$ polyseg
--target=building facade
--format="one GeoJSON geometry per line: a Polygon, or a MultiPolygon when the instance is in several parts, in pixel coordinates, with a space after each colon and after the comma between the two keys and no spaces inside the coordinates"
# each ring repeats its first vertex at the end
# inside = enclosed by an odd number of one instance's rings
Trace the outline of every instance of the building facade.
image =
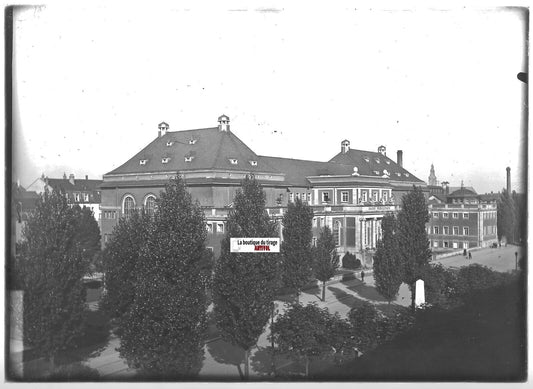
{"type": "Polygon", "coordinates": [[[90,179],[86,175],[84,179],[76,179],[73,173],[67,178],[65,173],[62,179],[50,178],[44,176],[44,174],[38,178],[26,189],[41,194],[47,189],[50,191],[54,189],[61,191],[65,194],[67,200],[70,205],[78,205],[81,207],[88,207],[93,213],[95,218],[100,226],[101,214],[100,210],[101,196],[101,192],[99,187],[103,180],[90,179]]]}
{"type": "Polygon", "coordinates": [[[183,177],[193,198],[198,200],[206,215],[208,236],[207,246],[212,248],[217,256],[220,250],[220,241],[225,233],[225,221],[233,205],[233,199],[242,179],[248,174],[252,173],[265,190],[267,213],[279,222],[280,237],[283,235],[281,220],[289,202],[299,199],[309,204],[314,210],[313,231],[315,242],[321,227],[328,226],[333,230],[340,255],[349,251],[370,265],[373,251],[381,234],[381,220],[388,212],[397,212],[403,195],[412,189],[414,185],[425,188],[426,184],[403,168],[403,153],[398,150],[396,162],[386,156],[386,146],[379,146],[376,152],[351,149],[349,140],[342,141],[340,151],[331,160],[324,162],[257,155],[230,130],[230,119],[223,114],[218,120],[218,127],[170,132],[168,123],[159,123],[157,137],[142,150],[125,163],[103,176],[101,209],[102,213],[101,225],[104,246],[110,237],[120,217],[126,217],[142,207],[149,213],[154,212],[155,200],[170,178],[178,174],[183,177]]]}
{"type": "Polygon", "coordinates": [[[493,201],[485,201],[482,196],[478,195],[473,188],[466,188],[462,187],[444,195],[430,195],[428,205],[430,216],[427,230],[432,250],[436,253],[486,247],[498,242],[497,233],[497,204],[493,201]]]}

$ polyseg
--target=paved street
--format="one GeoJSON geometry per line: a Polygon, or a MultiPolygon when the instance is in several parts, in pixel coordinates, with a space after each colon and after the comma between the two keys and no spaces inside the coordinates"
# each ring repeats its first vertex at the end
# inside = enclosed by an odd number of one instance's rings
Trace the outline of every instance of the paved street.
{"type": "MultiPolygon", "coordinates": [[[[379,309],[384,310],[393,309],[394,305],[408,306],[410,302],[410,293],[406,285],[402,285],[398,296],[391,306],[375,291],[373,275],[367,274],[364,283],[359,279],[335,282],[327,285],[325,302],[320,301],[321,291],[318,287],[304,292],[300,297],[300,302],[304,304],[315,303],[320,307],[327,307],[331,313],[338,312],[341,316],[345,317],[351,308],[359,306],[365,301],[370,301],[379,309]]],[[[219,339],[206,343],[204,364],[200,374],[200,378],[240,378],[239,370],[243,371],[243,351],[219,339]]],[[[497,249],[483,249],[472,252],[473,258],[469,260],[460,255],[436,261],[448,267],[459,267],[475,263],[483,264],[497,271],[510,271],[514,269],[515,263],[515,252],[518,252],[518,259],[522,254],[522,248],[511,245],[497,249]]],[[[134,373],[120,357],[116,349],[119,344],[118,338],[112,338],[106,348],[98,354],[88,359],[85,364],[98,370],[104,378],[117,379],[129,379],[134,373]]],[[[252,377],[264,376],[270,368],[271,362],[269,352],[264,348],[270,345],[267,339],[269,332],[268,326],[258,342],[258,347],[252,351],[250,369],[250,373],[252,377]]],[[[287,296],[282,300],[276,302],[278,312],[282,313],[291,297],[287,296]]],[[[290,361],[278,361],[277,365],[278,369],[289,365],[290,361]]]]}

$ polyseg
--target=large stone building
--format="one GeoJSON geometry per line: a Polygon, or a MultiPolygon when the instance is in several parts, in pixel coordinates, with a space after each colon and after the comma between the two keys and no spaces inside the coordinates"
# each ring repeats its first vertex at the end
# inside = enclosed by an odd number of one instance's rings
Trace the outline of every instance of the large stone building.
{"type": "Polygon", "coordinates": [[[143,149],[122,165],[103,176],[101,209],[102,213],[101,225],[104,245],[109,238],[120,217],[129,215],[137,209],[144,207],[148,213],[153,212],[156,198],[170,177],[180,174],[184,179],[192,196],[199,201],[207,216],[208,244],[218,255],[221,240],[225,231],[225,220],[232,206],[233,199],[242,179],[248,174],[253,173],[266,192],[267,210],[271,216],[280,221],[288,202],[299,198],[311,205],[315,215],[313,222],[314,240],[318,235],[319,229],[326,225],[333,229],[340,254],[350,251],[370,264],[372,251],[381,235],[381,220],[387,212],[397,212],[402,196],[416,185],[425,188],[425,183],[402,167],[402,151],[398,151],[396,162],[387,156],[385,146],[379,146],[376,152],[351,149],[349,140],[342,140],[340,150],[329,162],[302,160],[257,155],[230,130],[230,119],[223,114],[218,120],[218,127],[170,132],[168,123],[160,123],[157,137],[143,149]]]}
{"type": "Polygon", "coordinates": [[[497,234],[497,205],[495,201],[486,198],[477,194],[474,189],[461,186],[457,188],[445,187],[445,194],[430,194],[428,204],[430,215],[430,220],[427,226],[428,235],[433,252],[437,253],[453,251],[461,251],[465,249],[487,247],[498,241],[497,234]]]}

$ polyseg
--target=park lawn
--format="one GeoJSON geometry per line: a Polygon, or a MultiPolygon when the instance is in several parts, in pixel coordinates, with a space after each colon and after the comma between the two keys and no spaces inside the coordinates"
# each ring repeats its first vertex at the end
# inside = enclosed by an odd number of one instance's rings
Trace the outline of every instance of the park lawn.
{"type": "Polygon", "coordinates": [[[397,336],[393,341],[382,345],[360,358],[338,367],[329,368],[315,373],[312,379],[327,380],[366,381],[505,381],[513,382],[526,379],[526,319],[525,288],[521,279],[511,283],[482,291],[465,305],[448,311],[444,310],[431,309],[419,315],[419,319],[413,328],[406,332],[397,336]]]}

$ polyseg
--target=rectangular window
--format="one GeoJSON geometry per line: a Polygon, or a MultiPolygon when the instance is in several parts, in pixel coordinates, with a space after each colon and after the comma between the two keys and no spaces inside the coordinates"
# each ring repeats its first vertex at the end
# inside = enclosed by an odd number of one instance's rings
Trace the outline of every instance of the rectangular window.
{"type": "Polygon", "coordinates": [[[315,218],[313,218],[312,225],[314,227],[318,226],[317,225],[317,219],[315,218]]]}
{"type": "Polygon", "coordinates": [[[443,234],[445,235],[449,235],[449,228],[448,226],[444,226],[443,229],[443,234]]]}
{"type": "Polygon", "coordinates": [[[387,191],[383,191],[382,194],[382,198],[383,202],[387,202],[388,200],[388,193],[387,191]]]}
{"type": "Polygon", "coordinates": [[[74,193],[74,196],[75,202],[80,202],[81,200],[81,198],[80,193],[74,193]]]}
{"type": "Polygon", "coordinates": [[[289,202],[293,202],[294,200],[294,195],[293,193],[289,193],[289,202]]]}
{"type": "Polygon", "coordinates": [[[206,228],[208,233],[213,233],[213,225],[210,223],[206,223],[206,228]]]}
{"type": "Polygon", "coordinates": [[[468,236],[469,234],[469,227],[463,227],[463,235],[464,235],[468,236]]]}
{"type": "Polygon", "coordinates": [[[449,242],[448,241],[444,241],[443,243],[443,247],[445,248],[449,248],[449,242]]]}
{"type": "Polygon", "coordinates": [[[88,193],[84,193],[83,195],[84,199],[85,202],[89,202],[89,195],[88,193]]]}
{"type": "Polygon", "coordinates": [[[322,192],[322,202],[326,202],[330,201],[329,194],[328,192],[322,192]]]}
{"type": "Polygon", "coordinates": [[[341,194],[341,202],[348,202],[349,200],[349,195],[348,191],[342,191],[341,194]]]}
{"type": "Polygon", "coordinates": [[[469,219],[469,213],[463,213],[463,219],[469,219]]]}
{"type": "Polygon", "coordinates": [[[433,241],[433,247],[438,248],[438,241],[433,241]]]}
{"type": "Polygon", "coordinates": [[[315,237],[312,238],[312,243],[313,247],[316,247],[317,243],[317,238],[315,237]]]}
{"type": "Polygon", "coordinates": [[[454,212],[453,211],[452,216],[454,219],[458,219],[458,217],[459,217],[457,212],[454,212]]]}
{"type": "Polygon", "coordinates": [[[453,242],[452,246],[453,244],[453,248],[459,248],[458,242],[453,242]]]}
{"type": "Polygon", "coordinates": [[[224,224],[222,223],[218,223],[218,229],[217,227],[218,232],[223,233],[224,233],[224,224]]]}
{"type": "Polygon", "coordinates": [[[307,202],[311,203],[311,192],[310,192],[308,193],[307,194],[307,202]]]}
{"type": "Polygon", "coordinates": [[[433,212],[433,216],[434,218],[438,218],[439,217],[439,213],[437,212],[433,212]]]}
{"type": "Polygon", "coordinates": [[[368,193],[367,191],[363,191],[362,194],[362,202],[367,202],[368,200],[368,193]]]}
{"type": "Polygon", "coordinates": [[[206,247],[206,249],[212,253],[214,252],[214,251],[213,247],[206,247]]]}
{"type": "Polygon", "coordinates": [[[443,218],[448,218],[448,212],[443,212],[443,218]]]}
{"type": "Polygon", "coordinates": [[[459,235],[459,227],[454,226],[453,229],[453,235],[459,235]]]}
{"type": "Polygon", "coordinates": [[[109,235],[108,234],[104,234],[104,243],[107,243],[109,239],[109,235]]]}
{"type": "Polygon", "coordinates": [[[296,192],[295,196],[297,200],[300,199],[300,193],[298,192],[296,192]]]}
{"type": "Polygon", "coordinates": [[[433,229],[433,233],[435,234],[439,234],[439,228],[438,226],[434,226],[433,229]]]}
{"type": "Polygon", "coordinates": [[[469,243],[467,242],[463,242],[463,247],[464,249],[468,249],[469,247],[469,243]]]}
{"type": "Polygon", "coordinates": [[[372,191],[372,201],[377,201],[378,199],[378,191],[372,191]]]}

